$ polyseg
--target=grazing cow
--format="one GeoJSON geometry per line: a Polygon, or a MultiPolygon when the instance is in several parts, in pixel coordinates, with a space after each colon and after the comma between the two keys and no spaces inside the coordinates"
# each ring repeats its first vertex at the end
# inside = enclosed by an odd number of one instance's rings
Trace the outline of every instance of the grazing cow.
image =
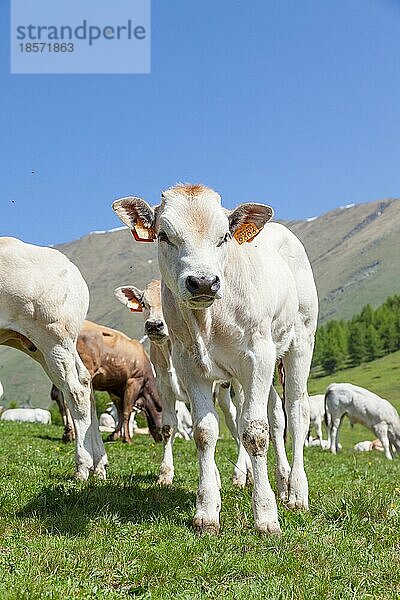
{"type": "Polygon", "coordinates": [[[76,350],[77,336],[87,312],[89,301],[88,288],[78,269],[58,250],[26,244],[14,238],[0,238],[0,343],[20,350],[38,362],[55,385],[62,390],[75,425],[76,435],[76,474],[78,478],[87,479],[91,471],[105,479],[107,458],[99,430],[91,389],[90,376],[76,350]]]}
{"type": "Polygon", "coordinates": [[[324,420],[325,416],[325,397],[323,393],[319,395],[309,396],[310,410],[310,426],[308,434],[306,441],[306,446],[310,445],[313,440],[311,433],[311,428],[315,426],[318,441],[320,446],[324,447],[323,441],[322,430],[322,424],[324,420]]]}
{"type": "Polygon", "coordinates": [[[33,409],[31,408],[15,408],[13,409],[6,409],[1,415],[1,420],[6,421],[24,422],[31,423],[38,423],[42,424],[47,425],[51,424],[51,415],[49,411],[44,409],[38,408],[33,409]]]}
{"type": "Polygon", "coordinates": [[[351,423],[359,423],[373,430],[375,434],[382,444],[386,458],[392,460],[391,445],[398,453],[400,449],[400,418],[395,408],[386,400],[381,398],[372,392],[361,387],[346,383],[339,384],[333,383],[326,389],[325,400],[327,421],[330,434],[330,450],[335,455],[338,449],[338,433],[343,416],[347,415],[351,423]]]}
{"type": "MultiPolygon", "coordinates": [[[[93,390],[108,391],[118,411],[118,423],[115,432],[111,434],[110,439],[115,440],[122,436],[127,443],[132,443],[128,422],[134,408],[145,411],[150,432],[155,441],[161,441],[161,408],[150,361],[141,344],[137,340],[131,339],[122,332],[85,320],[78,337],[77,350],[92,378],[93,390]]],[[[64,440],[71,430],[67,412],[61,398],[58,402],[64,423],[68,422],[64,433],[64,440]]],[[[52,388],[51,397],[57,401],[58,392],[52,388]]]]}
{"type": "MultiPolygon", "coordinates": [[[[173,450],[174,438],[177,432],[188,439],[187,428],[180,427],[181,414],[192,430],[192,418],[185,405],[186,395],[179,384],[171,357],[171,342],[162,310],[161,291],[161,280],[152,280],[143,291],[133,286],[125,286],[115,289],[115,296],[133,312],[143,312],[145,332],[150,340],[150,357],[157,374],[156,381],[163,406],[163,426],[162,430],[164,447],[164,454],[160,468],[159,483],[165,485],[171,485],[174,477],[173,450]]],[[[236,410],[230,398],[230,385],[218,384],[214,391],[215,399],[218,397],[227,425],[239,447],[240,442],[236,425],[236,410]]],[[[247,473],[252,467],[248,465],[249,459],[243,447],[240,451],[234,473],[233,480],[234,485],[245,486],[247,473]]]]}
{"type": "Polygon", "coordinates": [[[317,317],[317,294],[309,261],[301,242],[283,225],[268,222],[274,213],[268,205],[244,204],[229,212],[222,208],[219,194],[202,185],[178,185],[163,193],[160,206],[154,209],[140,198],[124,198],[114,202],[113,208],[122,221],[131,228],[135,239],[148,241],[158,238],[158,257],[162,280],[162,305],[172,340],[174,366],[191,400],[195,439],[199,456],[200,476],[194,525],[198,532],[218,533],[221,502],[218,471],[215,464],[215,448],[218,437],[218,421],[212,398],[213,381],[235,380],[243,387],[244,402],[240,415],[240,435],[252,462],[254,476],[253,507],[256,529],[263,533],[280,533],[276,500],[268,480],[267,453],[269,434],[267,411],[274,413],[270,420],[273,440],[283,440],[276,450],[281,492],[286,496],[288,508],[308,508],[308,484],[303,462],[303,447],[309,424],[309,406],[306,388],[312,354],[317,317]],[[285,400],[293,449],[293,463],[290,474],[283,444],[284,417],[281,402],[275,401],[269,393],[277,358],[282,358],[285,371],[285,400]]]}

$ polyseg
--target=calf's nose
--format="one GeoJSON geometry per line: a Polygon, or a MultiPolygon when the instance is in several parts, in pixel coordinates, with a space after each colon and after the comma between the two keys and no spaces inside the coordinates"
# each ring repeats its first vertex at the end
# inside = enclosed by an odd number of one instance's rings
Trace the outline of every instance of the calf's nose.
{"type": "Polygon", "coordinates": [[[150,333],[154,332],[158,333],[162,331],[164,326],[164,322],[161,320],[157,320],[155,321],[147,321],[145,325],[146,332],[150,333]]]}
{"type": "Polygon", "coordinates": [[[220,288],[220,280],[218,276],[211,277],[201,276],[200,277],[194,276],[188,276],[186,280],[186,286],[189,292],[194,295],[206,295],[211,296],[216,294],[220,288]]]}

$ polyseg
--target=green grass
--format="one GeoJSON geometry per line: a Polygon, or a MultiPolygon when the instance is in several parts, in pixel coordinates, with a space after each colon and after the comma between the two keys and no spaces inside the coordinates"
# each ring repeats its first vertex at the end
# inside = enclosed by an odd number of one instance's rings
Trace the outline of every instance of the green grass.
{"type": "Polygon", "coordinates": [[[276,599],[331,598],[398,598],[400,594],[400,548],[399,525],[400,498],[399,459],[389,462],[380,454],[355,455],[346,448],[336,457],[316,448],[304,450],[310,489],[310,509],[309,513],[289,512],[282,506],[278,507],[283,534],[280,539],[259,537],[253,529],[250,489],[236,490],[230,482],[235,452],[234,443],[225,437],[218,443],[217,460],[223,481],[221,522],[222,530],[218,537],[195,537],[191,528],[197,480],[197,459],[193,443],[176,440],[176,481],[171,489],[162,489],[155,482],[162,449],[146,437],[137,436],[131,448],[121,443],[107,444],[110,461],[109,477],[106,482],[78,483],[73,478],[73,447],[61,444],[61,427],[0,423],[0,599],[71,598],[271,598],[276,599]]]}

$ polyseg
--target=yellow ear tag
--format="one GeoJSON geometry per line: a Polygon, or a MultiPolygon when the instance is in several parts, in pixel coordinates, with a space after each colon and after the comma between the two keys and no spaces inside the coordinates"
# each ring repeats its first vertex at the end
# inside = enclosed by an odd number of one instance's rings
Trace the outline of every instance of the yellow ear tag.
{"type": "Polygon", "coordinates": [[[240,245],[246,242],[251,242],[258,234],[262,229],[257,227],[254,223],[244,223],[237,228],[233,235],[236,240],[240,245]]]}
{"type": "Polygon", "coordinates": [[[155,229],[151,227],[149,228],[145,227],[141,220],[137,220],[135,225],[131,232],[135,240],[141,242],[154,242],[157,236],[155,229]]]}
{"type": "Polygon", "coordinates": [[[133,301],[129,301],[128,306],[131,312],[141,312],[143,311],[142,304],[135,300],[131,300],[133,301]]]}

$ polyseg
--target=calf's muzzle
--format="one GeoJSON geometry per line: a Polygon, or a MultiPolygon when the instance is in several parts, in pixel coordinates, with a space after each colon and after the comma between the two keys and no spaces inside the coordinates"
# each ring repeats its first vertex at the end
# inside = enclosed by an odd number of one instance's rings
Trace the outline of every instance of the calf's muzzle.
{"type": "Polygon", "coordinates": [[[186,287],[193,297],[212,297],[216,295],[220,288],[220,280],[218,276],[213,276],[209,277],[205,276],[188,276],[186,279],[186,287]]]}

